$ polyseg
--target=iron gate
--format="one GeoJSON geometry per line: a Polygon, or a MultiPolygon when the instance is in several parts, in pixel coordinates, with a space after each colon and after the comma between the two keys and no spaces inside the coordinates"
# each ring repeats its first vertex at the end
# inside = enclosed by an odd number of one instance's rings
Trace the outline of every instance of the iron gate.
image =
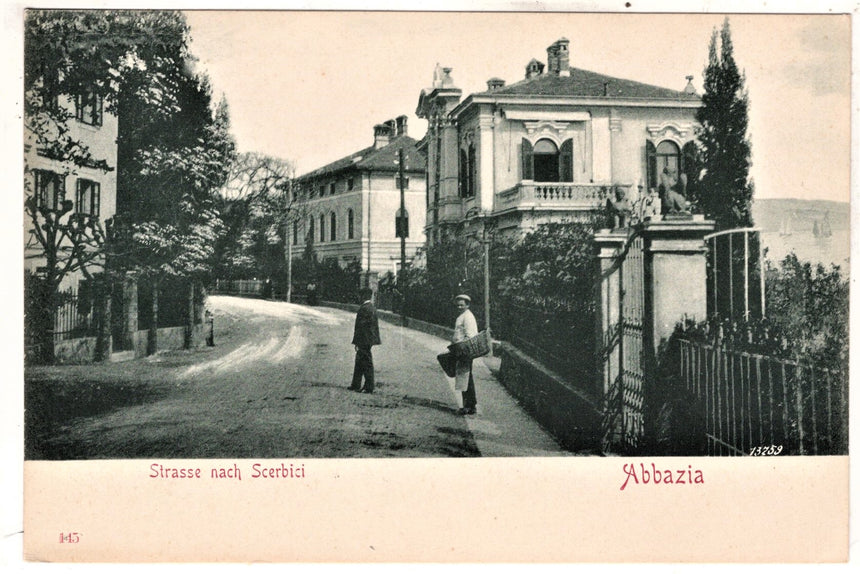
{"type": "Polygon", "coordinates": [[[612,383],[606,391],[604,398],[604,450],[610,450],[614,448],[629,449],[637,447],[644,431],[643,416],[645,373],[643,333],[645,318],[645,293],[644,240],[638,232],[632,231],[607,274],[617,274],[616,281],[609,281],[610,286],[617,284],[617,314],[609,330],[604,337],[604,370],[613,376],[612,383]]]}

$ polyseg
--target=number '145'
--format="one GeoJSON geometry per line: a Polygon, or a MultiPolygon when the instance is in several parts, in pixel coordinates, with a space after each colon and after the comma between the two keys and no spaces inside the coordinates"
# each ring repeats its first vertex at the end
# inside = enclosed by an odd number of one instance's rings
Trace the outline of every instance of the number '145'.
{"type": "Polygon", "coordinates": [[[74,544],[80,542],[80,533],[74,532],[65,533],[61,532],[59,535],[59,543],[69,543],[74,544]]]}

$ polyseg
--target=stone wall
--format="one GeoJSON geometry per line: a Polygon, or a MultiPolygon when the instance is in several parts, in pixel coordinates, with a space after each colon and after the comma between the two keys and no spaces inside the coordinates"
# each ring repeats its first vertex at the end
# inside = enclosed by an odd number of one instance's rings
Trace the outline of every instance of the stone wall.
{"type": "MultiPolygon", "coordinates": [[[[449,328],[408,317],[402,319],[401,315],[389,311],[381,310],[377,310],[378,317],[383,320],[396,325],[401,325],[407,328],[422,332],[448,340],[452,339],[453,333],[453,328],[449,328]]],[[[352,312],[357,312],[359,305],[325,301],[322,301],[321,305],[352,312]]]]}
{"type": "MultiPolygon", "coordinates": [[[[158,343],[158,351],[179,350],[184,348],[185,336],[185,327],[176,327],[160,328],[157,333],[158,343]]],[[[146,356],[147,352],[148,334],[148,330],[139,330],[134,333],[134,354],[135,358],[141,358],[146,356]]],[[[205,345],[209,327],[209,323],[203,323],[194,326],[193,347],[197,348],[205,345]]]]}
{"type": "Polygon", "coordinates": [[[85,364],[92,363],[95,359],[97,337],[83,337],[74,339],[64,340],[56,343],[54,352],[56,364],[85,364]]]}
{"type": "Polygon", "coordinates": [[[576,388],[562,378],[509,344],[501,341],[496,349],[501,358],[501,365],[498,378],[502,384],[519,402],[523,408],[567,449],[573,451],[600,452],[600,423],[602,415],[602,408],[599,400],[576,388]]]}

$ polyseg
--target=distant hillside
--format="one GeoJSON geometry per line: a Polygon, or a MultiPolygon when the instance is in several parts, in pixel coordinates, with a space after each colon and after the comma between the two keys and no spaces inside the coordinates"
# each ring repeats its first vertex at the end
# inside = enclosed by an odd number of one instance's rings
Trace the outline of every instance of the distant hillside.
{"type": "Polygon", "coordinates": [[[829,201],[790,199],[760,199],[753,202],[752,209],[754,224],[765,232],[774,231],[781,231],[787,227],[794,232],[812,231],[816,222],[820,223],[826,219],[833,231],[850,228],[850,203],[829,201]]]}

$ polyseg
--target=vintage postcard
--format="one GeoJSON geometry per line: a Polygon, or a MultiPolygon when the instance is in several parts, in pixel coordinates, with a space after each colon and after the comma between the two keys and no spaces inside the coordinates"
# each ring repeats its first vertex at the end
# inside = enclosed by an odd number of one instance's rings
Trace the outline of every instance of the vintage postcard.
{"type": "Polygon", "coordinates": [[[25,8],[12,12],[21,54],[23,149],[9,145],[23,179],[10,211],[23,214],[23,273],[12,292],[23,292],[17,361],[23,405],[23,556],[33,562],[846,562],[849,548],[849,309],[852,131],[852,13],[651,13],[548,11],[199,10],[119,6],[95,9],[25,8]]]}

